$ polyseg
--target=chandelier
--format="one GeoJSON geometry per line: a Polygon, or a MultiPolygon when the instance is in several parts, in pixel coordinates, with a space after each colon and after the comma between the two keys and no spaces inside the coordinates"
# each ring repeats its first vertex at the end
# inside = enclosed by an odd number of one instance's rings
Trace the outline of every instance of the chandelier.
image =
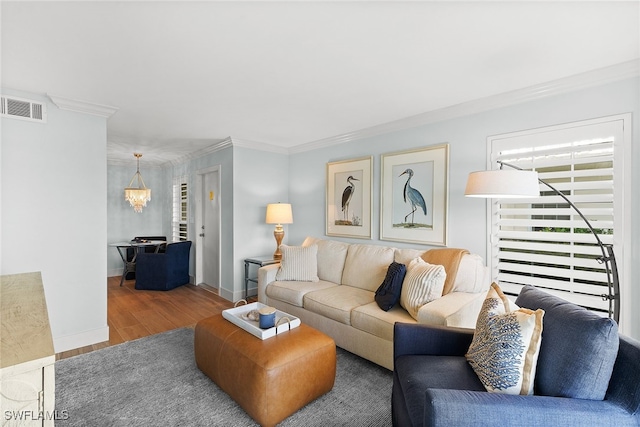
{"type": "Polygon", "coordinates": [[[137,170],[129,184],[125,189],[125,200],[128,201],[136,213],[141,213],[144,206],[145,208],[147,203],[151,198],[151,190],[146,187],[139,170],[139,162],[142,155],[141,153],[134,153],[134,155],[137,159],[137,170]],[[133,187],[133,184],[137,177],[137,187],[133,187]]]}

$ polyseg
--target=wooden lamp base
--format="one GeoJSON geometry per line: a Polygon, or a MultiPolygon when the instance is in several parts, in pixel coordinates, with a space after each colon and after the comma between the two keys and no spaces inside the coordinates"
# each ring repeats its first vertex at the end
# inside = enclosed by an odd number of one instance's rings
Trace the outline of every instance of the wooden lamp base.
{"type": "Polygon", "coordinates": [[[274,231],[274,236],[276,240],[277,244],[276,250],[275,251],[273,255],[273,259],[276,260],[281,260],[282,258],[282,254],[280,250],[280,246],[285,235],[284,230],[281,224],[277,224],[274,231]]]}

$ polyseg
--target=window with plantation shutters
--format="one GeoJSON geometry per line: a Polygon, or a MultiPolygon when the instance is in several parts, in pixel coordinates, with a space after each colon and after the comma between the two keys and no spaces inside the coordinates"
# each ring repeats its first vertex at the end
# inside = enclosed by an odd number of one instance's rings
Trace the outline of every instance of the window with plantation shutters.
{"type": "Polygon", "coordinates": [[[172,233],[173,241],[184,241],[188,240],[187,228],[188,224],[188,191],[187,176],[174,178],[173,187],[173,204],[172,227],[172,233]]]}
{"type": "MultiPolygon", "coordinates": [[[[545,185],[540,184],[541,197],[528,199],[492,199],[489,206],[490,236],[489,251],[493,276],[507,294],[517,295],[523,285],[530,284],[606,316],[609,309],[609,301],[602,297],[608,293],[606,269],[598,260],[602,253],[594,237],[581,217],[564,200],[545,185]]],[[[499,169],[498,160],[524,169],[537,171],[540,179],[550,184],[565,195],[586,217],[604,244],[613,244],[616,253],[620,255],[623,230],[623,160],[625,118],[629,120],[628,116],[617,116],[491,137],[487,141],[490,154],[490,168],[499,169]]],[[[618,258],[619,270],[622,261],[618,258]]]]}

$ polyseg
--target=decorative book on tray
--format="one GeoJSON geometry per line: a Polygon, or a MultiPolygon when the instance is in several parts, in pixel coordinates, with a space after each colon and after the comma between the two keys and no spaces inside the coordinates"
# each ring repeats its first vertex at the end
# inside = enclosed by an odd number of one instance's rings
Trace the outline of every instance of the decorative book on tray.
{"type": "Polygon", "coordinates": [[[264,340],[285,332],[297,327],[301,324],[300,319],[287,313],[277,310],[275,314],[275,326],[267,329],[260,329],[257,316],[254,321],[253,313],[267,306],[259,302],[255,302],[250,304],[241,305],[231,309],[223,310],[222,314],[224,318],[260,339],[264,340]]]}

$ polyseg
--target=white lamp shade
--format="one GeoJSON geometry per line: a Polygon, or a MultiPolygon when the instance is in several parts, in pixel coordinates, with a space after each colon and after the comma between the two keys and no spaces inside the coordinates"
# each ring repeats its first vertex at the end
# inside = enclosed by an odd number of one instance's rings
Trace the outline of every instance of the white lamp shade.
{"type": "Polygon", "coordinates": [[[289,224],[293,223],[291,204],[281,203],[277,203],[275,204],[268,204],[266,212],[266,224],[289,224]]]}
{"type": "Polygon", "coordinates": [[[521,198],[540,197],[540,191],[537,171],[512,170],[501,170],[482,171],[470,173],[468,179],[465,191],[465,196],[469,197],[490,198],[521,198]]]}

